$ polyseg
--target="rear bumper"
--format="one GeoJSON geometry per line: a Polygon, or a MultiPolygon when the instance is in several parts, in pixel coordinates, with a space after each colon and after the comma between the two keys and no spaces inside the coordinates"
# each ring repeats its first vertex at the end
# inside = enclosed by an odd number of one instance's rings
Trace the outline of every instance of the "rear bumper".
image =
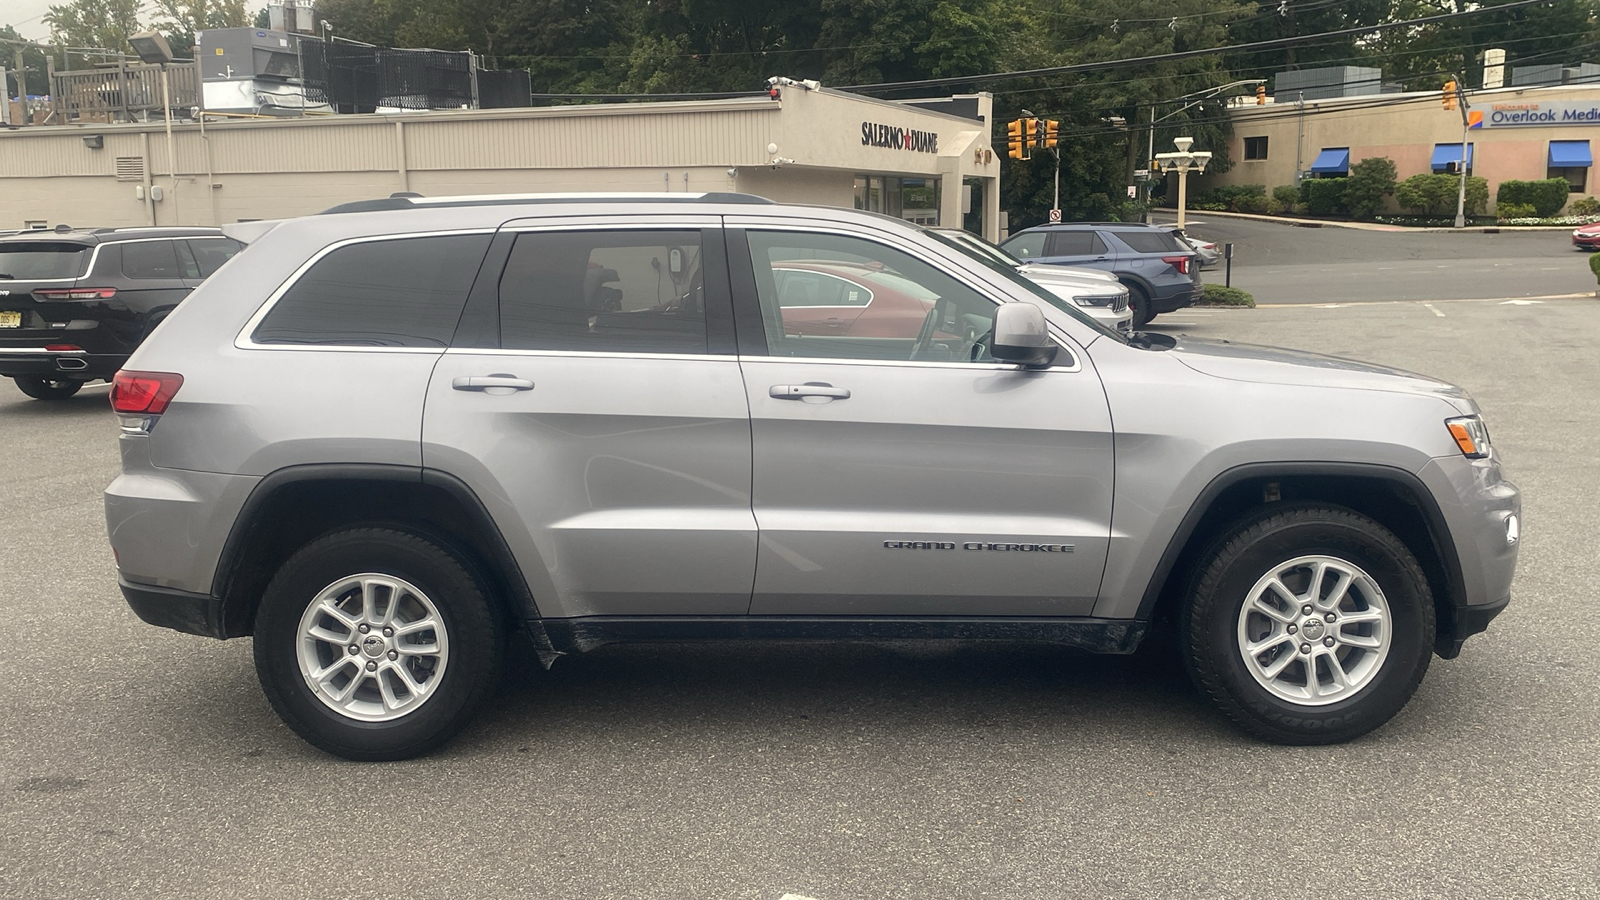
{"type": "Polygon", "coordinates": [[[1199,298],[1201,294],[1201,286],[1196,283],[1151,297],[1151,304],[1153,312],[1160,313],[1170,312],[1193,305],[1199,298]]]}
{"type": "Polygon", "coordinates": [[[136,615],[146,623],[191,634],[222,639],[225,635],[222,626],[222,601],[212,596],[147,585],[129,583],[119,576],[119,587],[125,599],[136,615]]]}
{"type": "Polygon", "coordinates": [[[93,354],[80,351],[49,351],[42,348],[0,348],[0,376],[8,377],[23,376],[89,380],[99,378],[109,380],[128,358],[122,354],[93,354]]]}

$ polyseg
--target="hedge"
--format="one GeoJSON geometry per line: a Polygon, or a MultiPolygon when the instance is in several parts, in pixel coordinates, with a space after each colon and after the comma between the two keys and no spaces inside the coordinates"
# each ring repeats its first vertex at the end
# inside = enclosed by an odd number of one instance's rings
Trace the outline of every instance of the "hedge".
{"type": "Polygon", "coordinates": [[[1277,204],[1280,212],[1289,213],[1294,212],[1296,206],[1300,201],[1300,188],[1294,185],[1279,185],[1272,190],[1272,200],[1277,204]]]}
{"type": "Polygon", "coordinates": [[[1308,213],[1313,216],[1328,216],[1348,213],[1344,196],[1347,179],[1340,177],[1307,179],[1301,182],[1301,199],[1306,205],[1308,213]]]}
{"type": "Polygon", "coordinates": [[[1569,196],[1570,186],[1564,177],[1532,181],[1506,180],[1499,185],[1496,195],[1497,210],[1503,204],[1510,204],[1531,206],[1536,216],[1542,218],[1553,216],[1566,204],[1569,196]]]}
{"type": "MultiPolygon", "coordinates": [[[[1448,212],[1453,213],[1456,207],[1460,188],[1460,176],[1444,174],[1417,174],[1397,184],[1395,195],[1398,204],[1423,215],[1442,216],[1448,212]]],[[[1469,216],[1483,213],[1487,205],[1488,193],[1486,178],[1470,175],[1466,180],[1465,214],[1469,216]]]]}
{"type": "Polygon", "coordinates": [[[1244,206],[1256,206],[1253,199],[1259,197],[1265,199],[1266,189],[1264,185],[1249,184],[1220,186],[1195,194],[1190,205],[1196,208],[1213,208],[1220,211],[1249,212],[1244,206]]]}
{"type": "MultiPolygon", "coordinates": [[[[1242,290],[1212,283],[1203,284],[1202,293],[1198,305],[1207,306],[1234,306],[1252,308],[1256,305],[1252,295],[1242,290]]],[[[1600,254],[1596,254],[1595,259],[1600,259],[1600,254]]]]}

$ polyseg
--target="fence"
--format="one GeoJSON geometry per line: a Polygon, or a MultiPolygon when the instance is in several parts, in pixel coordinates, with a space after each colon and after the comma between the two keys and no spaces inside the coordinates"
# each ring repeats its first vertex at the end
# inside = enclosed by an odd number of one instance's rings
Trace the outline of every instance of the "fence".
{"type": "MultiPolygon", "coordinates": [[[[163,115],[161,66],[139,63],[125,64],[115,68],[107,67],[84,71],[55,72],[52,77],[52,98],[61,122],[79,118],[106,116],[105,121],[135,121],[155,115],[163,115]]],[[[178,62],[169,65],[172,109],[181,115],[200,106],[198,66],[191,62],[178,62]]]]}

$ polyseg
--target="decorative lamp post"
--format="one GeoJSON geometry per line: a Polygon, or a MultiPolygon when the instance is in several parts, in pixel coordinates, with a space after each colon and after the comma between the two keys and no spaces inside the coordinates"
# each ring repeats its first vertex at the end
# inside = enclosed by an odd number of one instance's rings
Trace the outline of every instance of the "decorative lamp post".
{"type": "Polygon", "coordinates": [[[1194,141],[1192,137],[1178,137],[1173,140],[1178,152],[1156,154],[1155,158],[1162,170],[1176,170],[1179,176],[1178,189],[1178,228],[1184,228],[1186,219],[1186,181],[1188,173],[1192,170],[1203,173],[1213,154],[1208,151],[1190,151],[1194,141]]]}

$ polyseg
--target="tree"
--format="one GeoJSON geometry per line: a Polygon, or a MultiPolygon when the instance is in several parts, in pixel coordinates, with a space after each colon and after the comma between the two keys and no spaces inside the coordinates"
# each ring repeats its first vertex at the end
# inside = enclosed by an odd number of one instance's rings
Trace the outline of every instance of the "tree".
{"type": "Polygon", "coordinates": [[[67,55],[69,65],[76,56],[81,65],[104,61],[108,54],[131,54],[128,36],[141,30],[140,13],[140,0],[72,0],[68,4],[51,6],[42,21],[51,29],[51,42],[60,47],[104,51],[100,53],[76,53],[67,55]]]}
{"type": "Polygon", "coordinates": [[[1397,172],[1394,162],[1386,157],[1368,157],[1350,166],[1344,189],[1344,202],[1351,215],[1358,219],[1369,219],[1382,209],[1385,197],[1395,193],[1397,172]]]}
{"type": "Polygon", "coordinates": [[[165,35],[176,58],[182,59],[192,56],[196,32],[200,30],[246,26],[253,19],[246,9],[245,0],[155,0],[156,11],[154,26],[165,35]]]}
{"type": "Polygon", "coordinates": [[[48,93],[49,87],[46,83],[46,66],[44,49],[27,41],[12,26],[0,26],[0,66],[6,69],[5,83],[0,85],[0,90],[6,97],[17,96],[18,92],[17,74],[14,70],[14,52],[18,44],[23,44],[22,53],[25,77],[29,92],[36,95],[48,93]]]}

